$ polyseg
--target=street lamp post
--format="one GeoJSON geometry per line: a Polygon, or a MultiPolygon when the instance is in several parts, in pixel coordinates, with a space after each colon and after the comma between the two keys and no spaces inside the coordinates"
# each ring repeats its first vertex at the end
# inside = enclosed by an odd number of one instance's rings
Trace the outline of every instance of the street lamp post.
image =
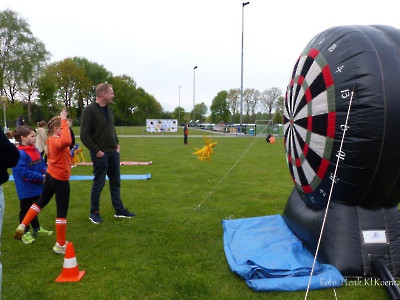
{"type": "Polygon", "coordinates": [[[242,35],[241,54],[241,92],[240,111],[240,129],[241,131],[242,123],[243,105],[243,52],[244,34],[244,7],[250,3],[248,2],[243,2],[242,5],[242,35]]]}
{"type": "Polygon", "coordinates": [[[4,116],[4,126],[3,130],[6,131],[7,124],[6,119],[6,106],[7,98],[6,96],[0,95],[0,102],[2,103],[4,116]]]}
{"type": "Polygon", "coordinates": [[[181,110],[180,103],[180,90],[182,86],[179,86],[179,99],[178,114],[178,125],[179,127],[181,123],[180,120],[180,114],[181,110]]]}
{"type": "Polygon", "coordinates": [[[193,117],[192,119],[194,124],[195,122],[195,71],[197,68],[197,66],[195,66],[194,69],[193,84],[193,117]]]}

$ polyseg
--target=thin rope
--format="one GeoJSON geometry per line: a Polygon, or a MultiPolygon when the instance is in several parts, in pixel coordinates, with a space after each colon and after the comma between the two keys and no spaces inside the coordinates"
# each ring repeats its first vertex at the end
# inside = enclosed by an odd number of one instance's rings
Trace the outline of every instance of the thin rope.
{"type": "Polygon", "coordinates": [[[230,168],[220,180],[214,187],[207,195],[204,199],[197,207],[198,208],[200,208],[203,203],[212,195],[215,190],[222,182],[227,176],[235,167],[238,163],[249,150],[255,142],[257,139],[257,138],[253,140],[253,141],[248,147],[241,155],[231,168],[230,168]]]}
{"type": "MultiPolygon", "coordinates": [[[[205,203],[208,199],[214,192],[216,189],[230,173],[244,156],[254,144],[257,140],[257,138],[256,137],[253,141],[241,155],[238,159],[233,165],[225,174],[214,187],[207,195],[203,200],[196,208],[196,209],[200,209],[201,205],[205,203]]],[[[269,125],[273,119],[279,111],[277,111],[273,116],[271,119],[260,133],[261,134],[263,133],[266,128],[268,128],[269,125]]]]}
{"type": "MultiPolygon", "coordinates": [[[[347,123],[348,125],[348,120],[352,103],[355,88],[355,84],[354,86],[351,95],[349,104],[344,128],[342,129],[343,131],[341,142],[338,154],[333,177],[327,204],[320,233],[316,250],[313,262],[312,269],[310,274],[306,292],[305,297],[306,300],[308,295],[308,294],[311,283],[312,278],[316,262],[323,233],[325,225],[327,215],[331,199],[332,193],[336,178],[337,171],[344,141],[345,134],[348,128],[347,123]]],[[[333,289],[336,297],[336,292],[334,287],[333,289]]]]}

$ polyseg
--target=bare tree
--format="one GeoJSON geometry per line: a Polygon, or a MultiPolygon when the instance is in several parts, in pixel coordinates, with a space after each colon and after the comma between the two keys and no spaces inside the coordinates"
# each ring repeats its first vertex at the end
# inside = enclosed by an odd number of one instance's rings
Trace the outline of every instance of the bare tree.
{"type": "Polygon", "coordinates": [[[260,91],[256,90],[254,90],[254,91],[251,98],[249,103],[249,107],[252,119],[252,123],[256,122],[255,121],[255,114],[256,110],[259,105],[261,99],[261,95],[260,91]]]}
{"type": "Polygon", "coordinates": [[[227,96],[228,106],[231,113],[233,115],[235,114],[238,108],[239,104],[240,89],[230,89],[228,92],[227,96]]]}
{"type": "Polygon", "coordinates": [[[44,43],[37,41],[32,47],[31,57],[25,65],[21,79],[20,84],[19,92],[22,96],[22,99],[28,103],[28,122],[31,123],[32,111],[32,103],[39,97],[33,97],[38,95],[38,87],[37,82],[39,78],[41,70],[46,66],[46,61],[50,60],[50,54],[46,51],[44,43]]]}
{"type": "Polygon", "coordinates": [[[268,114],[268,118],[271,119],[272,112],[276,105],[278,98],[282,96],[282,90],[277,87],[273,87],[271,88],[266,90],[261,93],[261,101],[263,108],[268,114]]]}
{"type": "Polygon", "coordinates": [[[246,112],[246,121],[248,124],[251,108],[252,106],[254,101],[253,100],[253,95],[255,91],[254,89],[245,89],[243,93],[244,107],[244,108],[246,112]]]}

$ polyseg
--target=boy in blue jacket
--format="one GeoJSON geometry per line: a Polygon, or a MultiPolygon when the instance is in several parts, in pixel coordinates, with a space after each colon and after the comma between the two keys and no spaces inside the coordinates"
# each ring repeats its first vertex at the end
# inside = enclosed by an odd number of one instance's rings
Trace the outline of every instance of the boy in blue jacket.
{"type": "MultiPolygon", "coordinates": [[[[12,168],[17,193],[20,200],[20,206],[19,221],[21,222],[31,205],[37,201],[41,194],[45,177],[46,166],[37,148],[35,148],[36,134],[35,130],[26,125],[19,126],[15,133],[15,138],[19,143],[18,147],[20,154],[20,158],[16,167],[12,168]]],[[[29,230],[29,225],[25,229],[25,233],[22,237],[22,241],[26,244],[29,244],[35,242],[34,236],[40,235],[44,235],[48,236],[52,234],[52,231],[48,231],[41,227],[37,215],[31,222],[33,229],[33,234],[29,230]]]]}

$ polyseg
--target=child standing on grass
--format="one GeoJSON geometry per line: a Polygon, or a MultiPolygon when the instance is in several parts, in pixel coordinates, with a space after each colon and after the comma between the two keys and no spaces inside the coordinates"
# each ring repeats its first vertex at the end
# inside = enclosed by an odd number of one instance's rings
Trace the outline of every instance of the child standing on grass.
{"type": "MultiPolygon", "coordinates": [[[[19,222],[21,222],[23,218],[28,211],[31,205],[36,202],[39,198],[43,188],[43,183],[45,179],[45,175],[46,167],[39,152],[35,147],[36,135],[35,130],[26,125],[20,125],[15,132],[15,139],[19,144],[18,149],[20,153],[20,158],[17,165],[12,170],[18,197],[20,200],[20,205],[19,222]]],[[[53,233],[41,227],[37,216],[30,221],[33,228],[33,233],[29,232],[29,222],[25,228],[22,240],[25,244],[30,244],[36,241],[33,237],[41,235],[48,236],[53,233]]]]}
{"type": "Polygon", "coordinates": [[[69,180],[71,173],[71,164],[72,164],[69,146],[71,143],[71,137],[68,125],[67,113],[64,109],[58,117],[53,117],[48,124],[48,130],[49,136],[47,142],[47,149],[46,151],[48,167],[45,176],[45,180],[43,190],[39,200],[31,206],[21,223],[16,230],[14,237],[16,239],[21,239],[26,227],[30,222],[49,202],[54,194],[56,199],[57,215],[55,224],[56,230],[56,243],[53,248],[54,252],[61,254],[65,254],[66,246],[66,238],[67,216],[69,204],[70,190],[69,180]]]}

